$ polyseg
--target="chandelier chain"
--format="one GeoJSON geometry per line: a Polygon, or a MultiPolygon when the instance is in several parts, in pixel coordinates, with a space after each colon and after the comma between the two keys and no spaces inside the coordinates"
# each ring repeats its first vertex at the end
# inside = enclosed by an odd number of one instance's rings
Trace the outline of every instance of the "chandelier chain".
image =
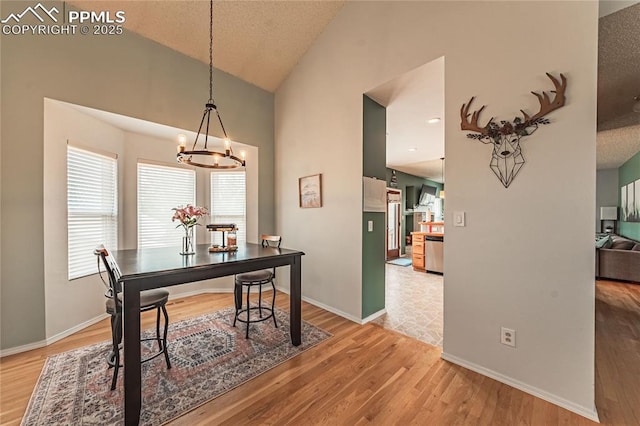
{"type": "Polygon", "coordinates": [[[210,60],[209,65],[209,99],[210,103],[214,103],[213,98],[213,0],[210,0],[210,35],[209,56],[210,60]]]}

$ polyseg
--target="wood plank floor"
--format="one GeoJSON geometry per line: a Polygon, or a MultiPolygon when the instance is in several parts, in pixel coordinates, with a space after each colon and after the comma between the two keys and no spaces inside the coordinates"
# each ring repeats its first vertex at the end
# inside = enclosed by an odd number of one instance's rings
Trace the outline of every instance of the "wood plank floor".
{"type": "MultiPolygon", "coordinates": [[[[171,425],[314,424],[346,424],[518,425],[595,424],[589,420],[491,379],[442,360],[439,349],[372,324],[361,326],[306,303],[303,307],[303,319],[333,333],[334,337],[174,421],[171,425]]],[[[640,285],[601,281],[597,283],[596,322],[596,399],[601,421],[605,425],[640,425],[640,285]]],[[[0,362],[0,424],[19,424],[46,357],[53,354],[109,339],[108,324],[106,320],[47,347],[3,358],[0,362]]],[[[172,301],[168,309],[172,322],[232,305],[231,294],[206,294],[172,301]]],[[[278,306],[288,309],[288,300],[286,294],[278,294],[278,306]]],[[[144,315],[143,326],[153,325],[153,318],[144,315]]]]}

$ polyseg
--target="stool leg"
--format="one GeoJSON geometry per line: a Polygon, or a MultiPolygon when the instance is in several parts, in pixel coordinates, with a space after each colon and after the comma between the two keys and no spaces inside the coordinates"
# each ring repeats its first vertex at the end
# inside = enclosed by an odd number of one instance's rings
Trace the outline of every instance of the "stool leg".
{"type": "Polygon", "coordinates": [[[233,326],[234,327],[236,326],[236,322],[238,317],[238,314],[241,309],[242,305],[242,287],[236,284],[235,283],[234,288],[235,311],[233,326]]]}
{"type": "Polygon", "coordinates": [[[259,315],[261,319],[263,317],[262,310],[262,284],[260,284],[259,287],[259,305],[258,303],[259,309],[259,315]]]}
{"type": "Polygon", "coordinates": [[[162,309],[164,317],[164,332],[163,336],[162,343],[165,359],[167,366],[168,369],[171,369],[171,364],[169,358],[167,344],[168,324],[169,320],[165,305],[162,305],[162,309]]]}
{"type": "Polygon", "coordinates": [[[115,390],[116,386],[117,378],[120,366],[120,362],[119,339],[121,339],[122,335],[121,329],[122,325],[122,314],[117,312],[112,318],[113,329],[112,327],[114,346],[113,344],[114,356],[114,369],[111,386],[111,390],[115,390]]]}
{"type": "Polygon", "coordinates": [[[162,346],[160,334],[160,311],[161,309],[159,305],[156,309],[157,313],[156,318],[156,340],[158,344],[159,351],[162,351],[162,346]]]}
{"type": "Polygon", "coordinates": [[[275,304],[276,290],[274,283],[272,279],[271,283],[273,291],[272,298],[272,303],[271,307],[274,324],[277,329],[278,327],[276,320],[276,317],[274,308],[275,304]]]}
{"type": "Polygon", "coordinates": [[[249,335],[250,317],[250,290],[251,286],[247,286],[247,317],[246,330],[246,334],[245,338],[248,339],[249,335]]]}

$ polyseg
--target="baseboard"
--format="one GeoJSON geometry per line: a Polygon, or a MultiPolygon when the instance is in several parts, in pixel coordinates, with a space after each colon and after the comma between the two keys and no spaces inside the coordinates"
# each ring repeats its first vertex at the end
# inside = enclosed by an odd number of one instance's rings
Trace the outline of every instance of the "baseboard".
{"type": "Polygon", "coordinates": [[[35,349],[41,348],[52,344],[100,321],[101,321],[109,316],[105,313],[72,327],[46,339],[36,342],[11,348],[3,350],[0,350],[0,358],[7,356],[29,351],[35,349]]]}
{"type": "Polygon", "coordinates": [[[3,350],[0,350],[0,358],[20,353],[29,351],[35,349],[41,348],[47,346],[46,340],[42,340],[40,341],[3,350]]]}
{"type": "Polygon", "coordinates": [[[383,310],[378,311],[371,315],[361,320],[362,321],[361,324],[364,324],[372,321],[378,318],[387,313],[386,308],[381,309],[383,310]]]}
{"type": "MultiPolygon", "coordinates": [[[[384,312],[380,311],[370,316],[365,319],[361,319],[340,310],[308,297],[302,295],[302,300],[313,305],[335,314],[351,321],[359,324],[363,324],[372,320],[385,313],[386,313],[386,309],[384,312]]],[[[286,294],[290,294],[288,289],[276,287],[278,291],[280,291],[286,294]]]]}
{"type": "Polygon", "coordinates": [[[599,417],[595,406],[591,409],[576,404],[563,398],[494,371],[452,355],[442,352],[440,357],[443,359],[483,375],[491,378],[558,406],[568,410],[586,418],[599,423],[599,417]]]}
{"type": "Polygon", "coordinates": [[[178,298],[194,296],[202,294],[213,293],[233,293],[233,288],[224,287],[226,288],[210,288],[195,290],[193,291],[170,294],[169,300],[172,300],[178,298]]]}
{"type": "MultiPolygon", "coordinates": [[[[7,356],[29,351],[35,349],[41,348],[52,344],[79,331],[104,319],[109,317],[109,315],[105,313],[70,328],[44,340],[3,350],[0,350],[0,358],[7,356]]],[[[216,289],[202,289],[184,293],[178,293],[170,296],[169,300],[184,297],[194,296],[205,293],[233,293],[233,288],[218,288],[216,289]]]]}

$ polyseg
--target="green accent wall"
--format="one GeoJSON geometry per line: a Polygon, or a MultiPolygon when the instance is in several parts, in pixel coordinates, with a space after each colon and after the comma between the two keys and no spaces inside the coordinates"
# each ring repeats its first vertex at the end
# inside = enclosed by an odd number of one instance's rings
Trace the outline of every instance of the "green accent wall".
{"type": "MultiPolygon", "coordinates": [[[[638,152],[626,162],[618,169],[619,182],[618,197],[618,206],[621,207],[621,193],[620,188],[630,183],[640,179],[640,152],[638,152]]],[[[640,222],[629,222],[619,221],[619,234],[635,240],[640,240],[640,222]]],[[[636,200],[636,205],[640,204],[639,200],[636,200]]]]}
{"type": "MultiPolygon", "coordinates": [[[[365,318],[385,308],[385,212],[363,212],[362,221],[362,318],[365,318]],[[373,232],[368,232],[368,221],[373,221],[373,232]]],[[[363,175],[385,180],[386,176],[386,108],[366,96],[363,96],[363,175]]]]}
{"type": "MultiPolygon", "coordinates": [[[[407,193],[412,190],[414,198],[417,202],[420,190],[423,184],[431,186],[437,187],[439,192],[444,188],[444,184],[396,170],[397,188],[402,191],[402,204],[401,209],[402,213],[401,232],[401,248],[404,253],[405,249],[405,237],[414,231],[413,226],[413,212],[409,213],[406,211],[407,205],[407,197],[412,195],[407,193]]],[[[386,168],[386,174],[387,186],[391,187],[390,183],[392,174],[392,169],[386,168]]]]}
{"type": "MultiPolygon", "coordinates": [[[[1,194],[0,203],[1,260],[0,265],[0,348],[6,349],[42,341],[46,333],[45,323],[43,194],[44,116],[44,101],[45,97],[129,116],[188,130],[197,131],[208,94],[208,65],[128,31],[120,35],[2,35],[0,55],[1,96],[0,173],[1,194]]],[[[274,177],[274,95],[219,70],[214,70],[215,95],[231,139],[259,147],[259,229],[263,232],[275,231],[274,177]]],[[[1,1],[0,16],[21,12],[35,2],[1,1]]],[[[62,11],[62,2],[48,2],[48,7],[54,6],[62,11]]],[[[216,128],[216,137],[222,133],[216,128]]]]}

